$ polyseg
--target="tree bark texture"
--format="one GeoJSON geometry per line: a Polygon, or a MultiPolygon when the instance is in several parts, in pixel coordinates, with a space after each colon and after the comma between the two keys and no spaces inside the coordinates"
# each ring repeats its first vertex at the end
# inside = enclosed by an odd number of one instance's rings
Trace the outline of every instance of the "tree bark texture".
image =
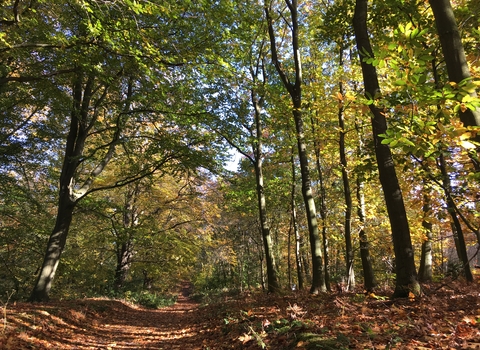
{"type": "MultiPolygon", "coordinates": [[[[436,26],[439,37],[448,74],[449,80],[458,83],[470,77],[470,73],[460,34],[458,28],[450,0],[429,0],[435,19],[436,26]]],[[[480,114],[479,110],[473,111],[467,108],[464,112],[460,111],[460,117],[465,126],[480,126],[480,114]]],[[[477,135],[476,141],[480,141],[480,135],[477,135]]],[[[476,96],[475,92],[472,96],[476,96]]]]}
{"type": "MultiPolygon", "coordinates": [[[[396,173],[392,156],[389,146],[381,143],[382,139],[379,135],[385,133],[387,128],[385,110],[373,103],[369,105],[372,115],[372,125],[377,163],[391,228],[395,255],[396,275],[396,284],[393,297],[407,297],[411,291],[415,294],[420,294],[420,286],[418,282],[414,259],[414,255],[404,202],[396,173]]],[[[372,58],[373,54],[367,28],[367,0],[357,0],[354,15],[354,28],[357,47],[361,63],[365,92],[368,99],[377,99],[380,95],[380,90],[377,73],[375,67],[363,61],[367,53],[372,58]]]]}

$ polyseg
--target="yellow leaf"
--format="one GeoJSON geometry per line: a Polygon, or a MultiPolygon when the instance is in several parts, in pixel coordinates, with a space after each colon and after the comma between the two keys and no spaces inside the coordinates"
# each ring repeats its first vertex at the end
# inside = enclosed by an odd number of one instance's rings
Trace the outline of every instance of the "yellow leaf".
{"type": "Polygon", "coordinates": [[[343,95],[339,92],[337,92],[337,96],[338,100],[343,101],[343,95]]]}
{"type": "Polygon", "coordinates": [[[460,140],[465,140],[470,139],[472,135],[471,132],[466,132],[461,135],[460,136],[460,140]]]}
{"type": "Polygon", "coordinates": [[[464,148],[467,149],[474,149],[477,147],[474,144],[468,141],[464,140],[460,141],[460,145],[464,148]]]}

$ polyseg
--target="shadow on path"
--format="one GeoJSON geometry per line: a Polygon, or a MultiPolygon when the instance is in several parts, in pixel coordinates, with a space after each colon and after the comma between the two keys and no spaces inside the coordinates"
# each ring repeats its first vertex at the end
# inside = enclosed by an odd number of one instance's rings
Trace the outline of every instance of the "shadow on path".
{"type": "Polygon", "coordinates": [[[201,315],[197,305],[188,298],[192,290],[189,284],[182,284],[176,305],[156,310],[138,308],[118,300],[88,299],[64,302],[54,302],[42,304],[18,304],[7,308],[7,328],[3,335],[0,334],[0,348],[23,349],[120,349],[128,350],[141,349],[203,349],[201,315]]]}

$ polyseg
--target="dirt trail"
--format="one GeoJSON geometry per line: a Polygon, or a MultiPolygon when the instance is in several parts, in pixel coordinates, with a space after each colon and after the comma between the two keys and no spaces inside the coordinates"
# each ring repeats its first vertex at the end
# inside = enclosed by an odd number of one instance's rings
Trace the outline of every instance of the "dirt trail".
{"type": "Polygon", "coordinates": [[[26,349],[121,349],[125,350],[144,349],[183,349],[204,349],[203,342],[203,336],[202,316],[197,304],[188,298],[190,291],[189,287],[184,285],[179,295],[178,301],[175,305],[157,310],[150,310],[135,307],[120,301],[110,300],[87,299],[74,302],[54,302],[43,304],[18,304],[7,308],[7,328],[4,333],[0,333],[0,349],[13,349],[17,350],[26,349]]]}

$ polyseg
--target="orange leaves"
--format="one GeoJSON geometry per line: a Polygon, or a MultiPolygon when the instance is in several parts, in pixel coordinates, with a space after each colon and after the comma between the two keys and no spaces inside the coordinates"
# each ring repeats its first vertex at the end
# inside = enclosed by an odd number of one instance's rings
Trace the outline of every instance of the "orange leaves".
{"type": "Polygon", "coordinates": [[[382,296],[372,293],[368,295],[347,293],[341,295],[323,294],[314,297],[299,290],[295,295],[278,296],[255,293],[236,296],[237,300],[223,297],[221,302],[202,307],[190,303],[182,296],[179,303],[171,307],[154,311],[131,307],[117,301],[87,299],[82,301],[51,303],[47,305],[23,304],[9,306],[6,332],[0,338],[0,349],[44,349],[51,348],[74,349],[109,348],[113,349],[132,346],[150,348],[195,349],[286,349],[325,348],[426,349],[475,348],[480,338],[480,301],[478,288],[476,284],[467,287],[457,286],[458,293],[426,287],[427,296],[392,301],[382,296]]]}

